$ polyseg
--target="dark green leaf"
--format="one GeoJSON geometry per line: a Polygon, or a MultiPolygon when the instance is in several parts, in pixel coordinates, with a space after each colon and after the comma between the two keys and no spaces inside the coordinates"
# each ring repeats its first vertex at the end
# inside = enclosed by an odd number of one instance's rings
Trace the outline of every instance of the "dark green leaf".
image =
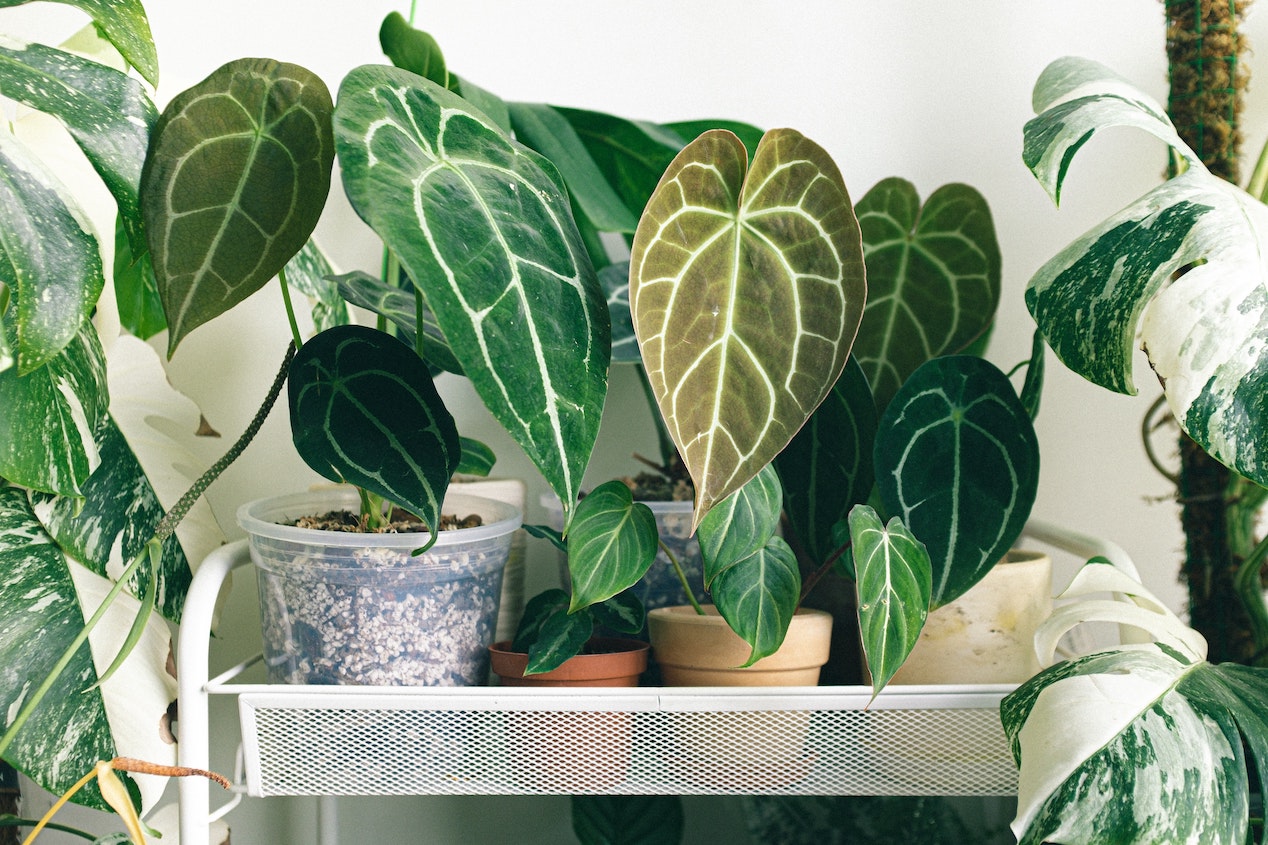
{"type": "Polygon", "coordinates": [[[582,845],[676,845],[681,842],[684,826],[684,819],[681,797],[674,795],[635,796],[617,795],[576,795],[571,798],[573,831],[582,845]]]}
{"type": "Polygon", "coordinates": [[[589,606],[588,609],[595,621],[596,625],[601,625],[623,634],[638,634],[645,625],[646,611],[642,602],[633,590],[626,590],[604,601],[589,606]]]}
{"type": "Polygon", "coordinates": [[[771,538],[765,547],[721,572],[713,581],[712,595],[719,612],[731,628],[753,648],[746,667],[775,652],[782,644],[798,604],[801,590],[801,579],[795,554],[783,539],[777,536],[771,538]]]}
{"type": "Polygon", "coordinates": [[[429,33],[412,27],[399,12],[393,11],[388,14],[380,27],[379,38],[382,50],[395,66],[425,77],[442,86],[449,86],[449,77],[442,51],[434,37],[429,33]]]}
{"type": "Polygon", "coordinates": [[[522,528],[531,536],[547,540],[553,544],[559,551],[567,553],[567,541],[559,530],[544,525],[528,524],[524,524],[522,528]]]}
{"type": "Polygon", "coordinates": [[[168,355],[190,331],[245,299],[277,274],[306,243],[322,213],[329,190],[334,151],[331,128],[332,103],[324,82],[302,67],[264,59],[243,59],[230,62],[172,100],[156,123],[142,178],[142,206],[152,259],[170,329],[168,355]]]}
{"type": "Polygon", "coordinates": [[[351,325],[334,327],[315,336],[297,352],[288,378],[292,435],[299,454],[311,468],[331,480],[352,483],[407,509],[431,528],[431,542],[437,537],[441,502],[460,455],[460,443],[455,425],[442,401],[422,360],[400,341],[374,329],[351,325]]]}
{"type": "MultiPolygon", "coordinates": [[[[416,302],[412,290],[393,286],[363,272],[355,271],[336,278],[340,294],[347,302],[387,318],[395,328],[400,338],[411,347],[415,347],[415,330],[417,322],[416,302]]],[[[429,366],[461,376],[461,366],[453,354],[431,310],[424,306],[422,320],[424,329],[423,356],[429,366]]]]}
{"type": "MultiPolygon", "coordinates": [[[[526,653],[536,640],[547,620],[558,613],[567,613],[570,596],[563,590],[556,587],[542,591],[529,600],[526,604],[512,642],[512,651],[526,653]]],[[[530,529],[536,526],[525,526],[530,529]]]]}
{"type": "Polygon", "coordinates": [[[605,266],[598,273],[600,283],[606,295],[612,327],[612,363],[641,363],[641,355],[634,332],[629,302],[629,261],[622,261],[605,266]]]}
{"type": "MultiPolygon", "coordinates": [[[[146,14],[140,0],[55,0],[80,9],[91,17],[101,33],[111,42],[128,63],[135,67],[142,76],[154,86],[158,85],[158,67],[157,54],[146,14]]],[[[0,0],[0,8],[23,5],[31,0],[0,0]]]]}
{"type": "Polygon", "coordinates": [[[750,124],[732,120],[718,119],[719,120],[704,119],[669,123],[663,126],[680,137],[684,145],[705,132],[715,129],[724,129],[736,135],[744,145],[750,157],[754,156],[763,134],[763,130],[750,124]]]}
{"type": "Polygon", "coordinates": [[[410,73],[389,67],[360,67],[344,77],[336,113],[336,135],[345,190],[355,209],[380,235],[424,295],[462,367],[488,409],[533,461],[564,505],[567,525],[597,432],[604,398],[610,347],[610,321],[595,273],[578,235],[559,176],[549,161],[510,140],[490,119],[455,94],[410,73]]]}
{"type": "Polygon", "coordinates": [[[130,333],[141,339],[147,339],[166,329],[167,325],[148,250],[139,258],[133,254],[128,239],[121,225],[116,225],[114,269],[114,289],[121,325],[130,333]]]}
{"type": "Polygon", "coordinates": [[[450,83],[448,87],[490,118],[504,132],[509,135],[512,131],[512,124],[507,104],[500,97],[450,72],[450,83]]]}
{"type": "Polygon", "coordinates": [[[962,594],[996,564],[1019,535],[1029,515],[1037,490],[1039,467],[1038,443],[1030,418],[1005,375],[984,359],[961,355],[938,358],[923,365],[905,383],[881,418],[875,453],[878,488],[886,511],[898,517],[928,549],[933,566],[933,608],[942,606],[962,594]]]}
{"type": "Polygon", "coordinates": [[[472,438],[460,437],[461,451],[460,461],[454,474],[487,477],[496,462],[496,455],[488,445],[472,438]]]}
{"type": "Polygon", "coordinates": [[[607,599],[629,588],[643,576],[655,558],[658,546],[658,534],[654,515],[646,505],[634,502],[629,488],[618,479],[599,485],[578,503],[573,524],[568,534],[568,565],[572,589],[571,609],[575,610],[607,599]]]}
{"type": "Polygon", "coordinates": [[[784,494],[773,465],[767,465],[749,482],[718,504],[699,525],[698,534],[703,564],[705,589],[711,591],[713,580],[722,572],[765,547],[778,528],[784,494]]]}
{"type": "Polygon", "coordinates": [[[552,671],[581,652],[592,635],[594,623],[591,614],[584,611],[570,614],[565,608],[553,613],[544,620],[528,652],[528,659],[524,674],[529,675],[552,671]]]}
{"type": "Polygon", "coordinates": [[[1037,330],[1033,336],[1031,357],[1026,369],[1026,376],[1020,396],[1021,402],[1032,420],[1036,419],[1040,408],[1044,380],[1046,343],[1041,332],[1037,330]]]}

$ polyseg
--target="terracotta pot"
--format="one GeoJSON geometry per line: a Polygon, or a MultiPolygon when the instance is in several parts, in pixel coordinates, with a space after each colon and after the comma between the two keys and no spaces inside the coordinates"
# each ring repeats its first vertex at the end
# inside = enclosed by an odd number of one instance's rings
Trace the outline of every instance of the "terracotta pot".
{"type": "Polygon", "coordinates": [[[525,676],[528,654],[510,651],[510,641],[501,641],[488,647],[493,671],[505,686],[535,686],[552,687],[569,686],[592,687],[633,687],[638,685],[639,677],[647,667],[649,644],[638,640],[612,638],[597,638],[590,641],[588,653],[576,655],[552,671],[525,676]]]}
{"type": "Polygon", "coordinates": [[[890,684],[966,684],[1021,683],[1041,671],[1033,644],[1036,628],[1052,613],[1051,559],[1044,553],[1016,550],[1011,552],[977,584],[958,599],[930,613],[917,643],[908,659],[891,680],[890,684]]]}
{"type": "Polygon", "coordinates": [[[740,668],[748,659],[751,649],[725,622],[713,606],[705,606],[706,615],[700,616],[690,605],[654,609],[648,613],[648,624],[655,659],[661,670],[665,684],[673,686],[794,686],[817,685],[821,668],[828,658],[832,616],[824,611],[801,608],[794,616],[784,643],[777,652],[746,668],[740,668]]]}

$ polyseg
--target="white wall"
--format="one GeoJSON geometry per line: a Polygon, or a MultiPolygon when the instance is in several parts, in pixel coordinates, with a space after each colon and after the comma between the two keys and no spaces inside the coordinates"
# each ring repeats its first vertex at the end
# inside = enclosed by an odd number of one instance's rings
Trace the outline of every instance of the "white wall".
{"type": "MultiPolygon", "coordinates": [[[[762,126],[794,126],[833,152],[856,199],[883,176],[898,175],[914,181],[924,197],[946,181],[970,182],[986,195],[995,214],[1005,267],[1001,319],[990,358],[1006,369],[1027,355],[1033,325],[1021,302],[1030,273],[1067,241],[1156,182],[1164,167],[1163,150],[1144,136],[1125,133],[1097,140],[1080,154],[1058,212],[1020,162],[1021,129],[1030,115],[1030,88],[1044,65],[1061,55],[1078,54],[1104,61],[1163,99],[1166,89],[1162,9],[1157,0],[971,0],[959,3],[841,0],[643,0],[637,3],[567,0],[532,2],[421,3],[417,24],[435,33],[454,71],[508,99],[549,101],[660,121],[709,116],[737,117],[762,126]]],[[[1044,468],[1036,515],[1115,541],[1133,556],[1150,587],[1181,609],[1184,595],[1176,582],[1181,538],[1168,484],[1149,468],[1137,436],[1138,422],[1157,390],[1142,358],[1137,372],[1143,397],[1115,397],[1072,376],[1050,358],[1050,373],[1039,423],[1044,468]]],[[[163,101],[234,56],[267,56],[306,65],[334,87],[354,65],[380,60],[377,26],[390,10],[409,12],[405,0],[307,4],[277,0],[223,0],[211,5],[152,0],[148,11],[160,50],[163,101]]],[[[197,331],[183,344],[170,368],[176,384],[197,399],[214,426],[230,437],[241,429],[272,376],[287,338],[277,293],[272,287],[238,308],[234,318],[197,331]]],[[[568,841],[561,799],[346,801],[347,824],[374,824],[374,835],[345,828],[347,841],[538,842],[568,841]],[[502,839],[484,826],[494,815],[513,817],[513,828],[502,839]]],[[[210,494],[228,534],[238,536],[232,513],[241,501],[296,489],[313,478],[294,455],[280,411],[256,443],[210,494]]],[[[632,380],[617,374],[593,480],[626,471],[630,451],[654,449],[632,380]]],[[[252,801],[234,815],[234,841],[240,845],[312,841],[311,801],[252,801]]],[[[377,245],[338,196],[317,234],[342,269],[377,269],[377,245]]],[[[462,428],[498,447],[502,473],[529,476],[534,503],[542,484],[461,382],[444,385],[462,428]]],[[[257,649],[252,586],[244,582],[235,594],[212,668],[227,666],[257,649]]],[[[2,14],[35,30],[69,31],[82,19],[76,11],[37,4],[2,14]]],[[[1256,152],[1266,132],[1265,94],[1256,85],[1250,95],[1247,139],[1256,152]]],[[[712,816],[723,828],[695,841],[743,840],[731,811],[712,816]]],[[[1268,19],[1253,12],[1247,29],[1253,44],[1268,44],[1268,19]]],[[[693,814],[710,812],[708,804],[692,803],[693,814]]],[[[229,748],[217,755],[228,768],[229,748]]]]}

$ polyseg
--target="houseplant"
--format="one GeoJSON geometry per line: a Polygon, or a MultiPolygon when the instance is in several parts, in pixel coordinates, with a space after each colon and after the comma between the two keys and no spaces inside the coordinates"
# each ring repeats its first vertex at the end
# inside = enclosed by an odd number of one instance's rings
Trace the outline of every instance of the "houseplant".
{"type": "MultiPolygon", "coordinates": [[[[1130,352],[1138,332],[1174,415],[1198,446],[1242,476],[1261,484],[1266,480],[1259,454],[1265,431],[1259,387],[1263,363],[1263,235],[1268,212],[1259,200],[1212,174],[1177,134],[1161,107],[1129,81],[1093,61],[1067,57],[1048,66],[1035,85],[1036,117],[1026,127],[1025,161],[1052,197],[1058,198],[1073,154],[1098,132],[1118,125],[1139,128],[1162,140],[1180,164],[1178,173],[1072,243],[1038,270],[1027,290],[1027,306],[1053,349],[1072,370],[1109,389],[1132,391],[1130,352]]],[[[1115,621],[1145,629],[1148,641],[1079,657],[1051,667],[1006,699],[1001,712],[1021,769],[1023,795],[1015,830],[1023,843],[1070,837],[1075,841],[1247,841],[1251,800],[1246,749],[1261,773],[1268,757],[1268,728],[1261,709],[1268,682],[1264,669],[1206,663],[1206,643],[1122,572],[1095,561],[1079,573],[1069,592],[1080,600],[1053,620],[1049,643],[1085,618],[1115,621]],[[1131,600],[1117,603],[1083,598],[1098,591],[1125,595],[1131,600]],[[1113,794],[1132,793],[1132,802],[1104,802],[1104,785],[1113,783],[1113,794]],[[1069,723],[1083,726],[1070,736],[1069,723]]],[[[1263,644],[1264,601],[1258,576],[1267,546],[1261,543],[1239,572],[1241,598],[1263,644]]]]}

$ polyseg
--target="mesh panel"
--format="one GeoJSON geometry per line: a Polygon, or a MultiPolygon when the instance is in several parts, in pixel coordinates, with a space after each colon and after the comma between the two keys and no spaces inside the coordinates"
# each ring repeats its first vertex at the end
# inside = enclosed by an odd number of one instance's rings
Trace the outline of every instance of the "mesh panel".
{"type": "MultiPolygon", "coordinates": [[[[248,790],[255,795],[554,794],[696,794],[1015,795],[1016,773],[1000,723],[997,704],[957,709],[753,709],[661,708],[657,704],[608,709],[527,709],[491,698],[476,708],[432,709],[394,700],[385,706],[312,706],[310,701],[258,700],[246,694],[240,698],[245,746],[259,766],[248,766],[248,790]]],[[[571,705],[585,707],[589,697],[571,705]]]]}

